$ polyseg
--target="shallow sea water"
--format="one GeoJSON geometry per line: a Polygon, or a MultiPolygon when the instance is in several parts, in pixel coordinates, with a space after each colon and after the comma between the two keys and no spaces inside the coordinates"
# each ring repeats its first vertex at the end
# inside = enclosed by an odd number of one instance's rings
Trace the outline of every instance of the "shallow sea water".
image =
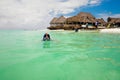
{"type": "Polygon", "coordinates": [[[77,32],[71,31],[48,31],[51,35],[52,41],[42,41],[42,37],[45,32],[47,32],[47,31],[20,31],[11,30],[7,30],[3,31],[0,31],[0,80],[120,80],[120,34],[98,33],[100,32],[94,31],[95,32],[89,31],[80,31],[76,33],[77,32]]]}

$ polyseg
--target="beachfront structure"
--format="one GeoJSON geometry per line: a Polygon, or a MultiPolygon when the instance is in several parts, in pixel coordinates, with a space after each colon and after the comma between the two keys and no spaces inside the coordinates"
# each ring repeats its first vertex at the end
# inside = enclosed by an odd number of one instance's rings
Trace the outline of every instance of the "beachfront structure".
{"type": "Polygon", "coordinates": [[[105,22],[103,18],[99,19],[96,19],[97,22],[98,20],[99,26],[106,26],[107,22],[105,22]]]}
{"type": "Polygon", "coordinates": [[[49,29],[63,29],[63,27],[66,21],[66,18],[63,16],[58,17],[60,18],[56,18],[56,17],[52,19],[50,23],[50,27],[47,28],[49,29]]]}
{"type": "Polygon", "coordinates": [[[51,26],[57,26],[56,23],[56,22],[58,18],[55,17],[51,20],[50,25],[51,26]]]}
{"type": "Polygon", "coordinates": [[[109,26],[107,27],[120,27],[120,18],[114,18],[108,17],[107,22],[108,20],[108,24],[109,26]]]}
{"type": "Polygon", "coordinates": [[[50,29],[72,29],[77,28],[81,29],[84,25],[85,28],[87,24],[88,27],[86,28],[95,28],[94,25],[95,27],[95,22],[98,21],[100,25],[104,25],[105,24],[105,20],[104,22],[103,18],[99,19],[97,19],[90,13],[84,12],[80,12],[80,13],[74,16],[66,18],[63,16],[62,16],[58,18],[53,18],[51,22],[50,23],[50,27],[47,28],[50,29]]]}
{"type": "Polygon", "coordinates": [[[67,18],[66,21],[67,24],[69,25],[73,24],[71,25],[80,25],[88,23],[90,24],[94,24],[96,21],[95,17],[89,13],[81,12],[77,15],[72,17],[67,18]]]}
{"type": "Polygon", "coordinates": [[[58,17],[60,18],[56,18],[56,17],[52,19],[51,23],[50,21],[50,26],[63,26],[65,24],[66,18],[63,16],[58,17]]]}
{"type": "Polygon", "coordinates": [[[60,16],[56,21],[56,25],[59,26],[64,26],[66,19],[64,16],[60,16]]]}

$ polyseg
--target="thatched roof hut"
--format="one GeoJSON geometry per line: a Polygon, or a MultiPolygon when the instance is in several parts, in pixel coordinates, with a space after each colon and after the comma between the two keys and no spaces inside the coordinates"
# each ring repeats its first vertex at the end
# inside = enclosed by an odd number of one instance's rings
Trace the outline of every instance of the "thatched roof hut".
{"type": "Polygon", "coordinates": [[[47,28],[53,30],[58,29],[63,29],[64,24],[66,20],[67,19],[63,16],[58,17],[60,18],[56,18],[56,17],[52,19],[50,23],[50,27],[47,28]]]}
{"type": "Polygon", "coordinates": [[[99,19],[96,19],[96,22],[97,20],[99,24],[107,25],[106,24],[106,23],[103,18],[99,19]]]}
{"type": "Polygon", "coordinates": [[[56,24],[64,24],[66,20],[67,19],[63,16],[61,16],[56,20],[56,24]]]}
{"type": "Polygon", "coordinates": [[[57,24],[55,25],[60,24],[64,24],[66,22],[66,18],[64,16],[60,16],[59,18],[54,17],[51,21],[50,24],[52,25],[53,24],[57,24]]]}
{"type": "Polygon", "coordinates": [[[116,23],[120,23],[120,19],[119,17],[116,21],[116,23]]]}
{"type": "Polygon", "coordinates": [[[72,22],[81,23],[95,23],[96,21],[95,17],[89,13],[84,12],[80,12],[78,15],[71,17],[67,18],[66,22],[69,23],[74,23],[72,22]]]}
{"type": "Polygon", "coordinates": [[[108,24],[110,24],[110,27],[120,27],[120,18],[114,18],[108,17],[107,21],[108,19],[108,24]]]}
{"type": "Polygon", "coordinates": [[[54,17],[51,21],[50,24],[55,24],[58,18],[54,17]]]}
{"type": "Polygon", "coordinates": [[[114,18],[108,17],[107,21],[108,19],[108,23],[120,23],[120,18],[114,18]]]}

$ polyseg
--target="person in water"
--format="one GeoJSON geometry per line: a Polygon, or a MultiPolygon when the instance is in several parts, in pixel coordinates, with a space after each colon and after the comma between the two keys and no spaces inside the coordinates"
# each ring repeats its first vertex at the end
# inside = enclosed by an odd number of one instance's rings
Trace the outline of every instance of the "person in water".
{"type": "Polygon", "coordinates": [[[79,29],[76,27],[75,28],[75,32],[78,32],[79,29]]]}
{"type": "Polygon", "coordinates": [[[47,33],[45,33],[43,37],[43,41],[47,41],[45,40],[49,41],[51,39],[49,34],[47,33]]]}

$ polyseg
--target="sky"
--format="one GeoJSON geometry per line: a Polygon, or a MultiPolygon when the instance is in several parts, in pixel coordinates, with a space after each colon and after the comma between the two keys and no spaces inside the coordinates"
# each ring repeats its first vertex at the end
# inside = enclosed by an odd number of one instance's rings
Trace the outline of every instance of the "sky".
{"type": "Polygon", "coordinates": [[[81,12],[88,12],[95,16],[97,18],[104,18],[105,20],[109,17],[111,17],[120,18],[120,8],[119,3],[120,5],[120,0],[0,0],[0,29],[45,29],[50,26],[50,22],[53,18],[54,17],[60,17],[62,15],[66,17],[68,17],[76,15],[81,12]]]}

